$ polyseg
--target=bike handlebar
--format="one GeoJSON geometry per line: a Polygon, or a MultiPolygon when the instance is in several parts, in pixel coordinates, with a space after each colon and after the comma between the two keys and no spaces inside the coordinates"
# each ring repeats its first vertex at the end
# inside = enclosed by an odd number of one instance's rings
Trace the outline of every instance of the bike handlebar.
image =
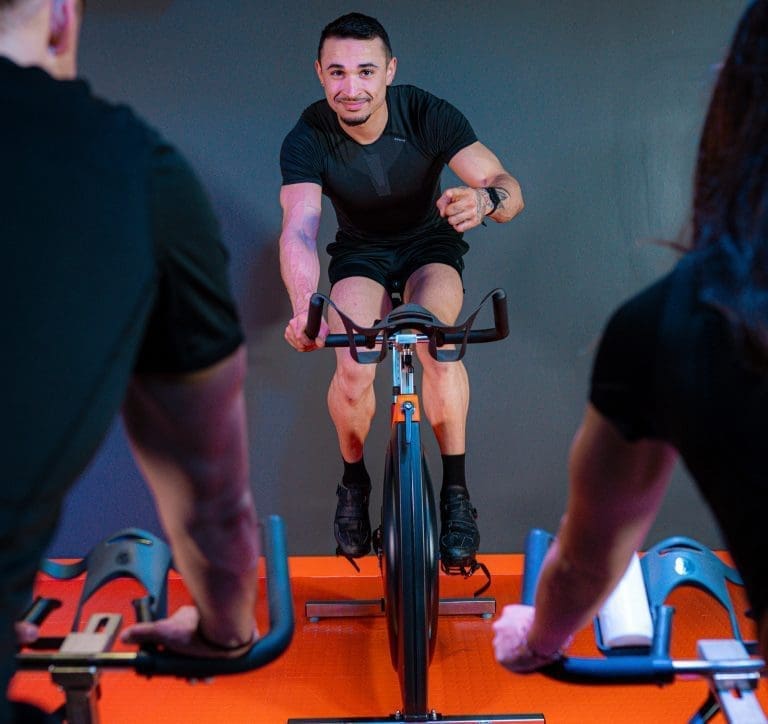
{"type": "MultiPolygon", "coordinates": [[[[686,674],[699,676],[760,674],[765,668],[765,662],[756,658],[730,659],[711,661],[701,659],[683,660],[673,659],[669,654],[672,620],[674,608],[665,604],[654,608],[654,630],[651,646],[643,653],[626,653],[601,657],[565,657],[541,669],[542,673],[556,680],[573,683],[606,684],[624,683],[629,684],[670,684],[677,676],[686,674]]],[[[552,535],[540,529],[533,529],[528,534],[525,546],[525,558],[521,597],[521,603],[534,606],[536,587],[547,550],[553,539],[552,535]]]]}
{"type": "MultiPolygon", "coordinates": [[[[372,348],[378,343],[385,343],[388,338],[399,331],[414,330],[422,333],[430,343],[430,351],[437,360],[452,361],[463,356],[466,344],[498,341],[508,336],[509,330],[506,296],[504,289],[497,288],[484,297],[477,309],[462,322],[455,325],[444,324],[427,310],[415,304],[404,304],[394,309],[382,320],[369,327],[358,325],[337,308],[327,296],[319,293],[313,294],[310,300],[305,333],[308,338],[314,340],[319,332],[324,305],[333,306],[345,327],[346,334],[329,334],[325,340],[325,347],[349,347],[351,351],[358,347],[372,348]],[[492,301],[494,327],[475,330],[470,329],[477,315],[490,297],[492,301]],[[461,345],[458,355],[446,355],[442,351],[438,353],[437,348],[447,344],[461,345]]],[[[376,362],[383,359],[383,355],[358,360],[376,362]]]]}
{"type": "MultiPolygon", "coordinates": [[[[140,649],[136,652],[111,652],[82,654],[53,652],[47,653],[27,652],[16,654],[17,667],[22,670],[46,670],[52,667],[83,667],[133,669],[142,676],[164,675],[195,679],[203,679],[221,675],[246,672],[258,668],[275,659],[285,651],[293,637],[294,621],[284,526],[279,516],[269,516],[268,529],[264,537],[269,628],[265,635],[256,640],[250,650],[242,656],[230,659],[214,658],[194,658],[167,651],[157,651],[148,647],[140,649]]],[[[47,605],[43,604],[32,608],[26,618],[39,624],[47,613],[43,610],[47,605]]]]}

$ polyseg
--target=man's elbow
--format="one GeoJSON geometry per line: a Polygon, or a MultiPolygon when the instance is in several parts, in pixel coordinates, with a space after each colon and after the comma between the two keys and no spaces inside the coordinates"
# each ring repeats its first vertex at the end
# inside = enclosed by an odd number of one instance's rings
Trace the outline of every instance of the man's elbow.
{"type": "Polygon", "coordinates": [[[511,218],[513,218],[521,213],[525,207],[525,205],[521,190],[517,187],[517,192],[512,198],[511,218]]]}

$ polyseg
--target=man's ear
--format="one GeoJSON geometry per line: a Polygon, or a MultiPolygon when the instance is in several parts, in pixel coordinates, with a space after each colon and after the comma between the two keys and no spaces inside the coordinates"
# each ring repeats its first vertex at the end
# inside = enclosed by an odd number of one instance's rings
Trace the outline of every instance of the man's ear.
{"type": "Polygon", "coordinates": [[[61,55],[69,51],[74,41],[75,19],[75,0],[51,0],[51,15],[49,33],[49,51],[55,55],[61,55]]]}
{"type": "Polygon", "coordinates": [[[397,57],[392,57],[387,65],[386,72],[386,85],[391,85],[394,79],[397,67],[397,57]]]}

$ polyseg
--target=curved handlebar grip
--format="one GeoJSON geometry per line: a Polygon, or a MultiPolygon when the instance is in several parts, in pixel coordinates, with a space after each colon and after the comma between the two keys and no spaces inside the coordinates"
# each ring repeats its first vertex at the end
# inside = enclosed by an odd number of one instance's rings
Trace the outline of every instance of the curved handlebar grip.
{"type": "MultiPolygon", "coordinates": [[[[319,293],[314,293],[310,299],[310,304],[308,309],[307,320],[304,332],[307,337],[311,340],[315,340],[319,332],[325,300],[325,297],[319,293]]],[[[349,338],[347,334],[329,334],[326,338],[325,343],[325,347],[342,347],[349,346],[350,342],[349,338]]],[[[354,341],[356,346],[364,346],[366,343],[366,338],[362,335],[354,335],[354,341]]]]}
{"type": "Polygon", "coordinates": [[[521,597],[521,604],[534,606],[536,588],[545,556],[554,538],[549,532],[535,528],[530,530],[526,538],[524,568],[521,597]]]}
{"type": "MultiPolygon", "coordinates": [[[[659,635],[656,648],[650,654],[613,656],[605,658],[572,658],[566,657],[542,669],[542,673],[556,680],[575,683],[664,683],[673,681],[675,676],[674,665],[668,654],[668,636],[666,640],[667,648],[664,648],[664,635],[659,635]]],[[[554,540],[554,536],[543,529],[532,528],[526,537],[524,569],[521,596],[521,604],[534,606],[536,589],[545,557],[550,546],[554,540]]],[[[671,613],[667,610],[663,615],[667,623],[661,628],[668,631],[668,620],[671,613]]]]}
{"type": "Polygon", "coordinates": [[[268,518],[268,530],[265,536],[266,579],[270,627],[266,634],[257,640],[247,654],[234,659],[209,659],[186,657],[168,652],[156,652],[140,651],[136,659],[135,668],[138,673],[149,676],[158,674],[200,679],[225,674],[240,673],[258,668],[273,660],[283,653],[292,639],[294,627],[293,604],[290,585],[286,541],[283,521],[280,517],[273,515],[268,518]]]}
{"type": "Polygon", "coordinates": [[[324,299],[322,295],[315,293],[311,296],[307,317],[307,321],[304,333],[310,340],[314,340],[319,332],[321,323],[324,304],[324,299]]]}
{"type": "Polygon", "coordinates": [[[506,292],[501,289],[495,290],[492,297],[494,321],[494,325],[498,335],[498,339],[503,339],[507,337],[509,333],[508,310],[506,299],[506,292]]]}
{"type": "MultiPolygon", "coordinates": [[[[469,343],[484,343],[502,340],[508,336],[509,332],[508,314],[505,290],[498,288],[491,293],[494,322],[494,327],[483,329],[471,329],[466,336],[464,331],[444,333],[444,342],[450,344],[461,344],[465,341],[469,343]]],[[[475,314],[484,304],[488,297],[486,296],[475,314]]]]}

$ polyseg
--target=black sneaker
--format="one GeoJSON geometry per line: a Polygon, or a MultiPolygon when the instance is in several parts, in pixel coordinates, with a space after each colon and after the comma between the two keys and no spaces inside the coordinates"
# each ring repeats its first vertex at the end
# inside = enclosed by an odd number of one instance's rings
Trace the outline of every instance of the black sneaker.
{"type": "Polygon", "coordinates": [[[444,570],[457,568],[461,569],[473,566],[479,545],[480,537],[476,521],[478,511],[472,506],[466,489],[459,487],[449,487],[441,492],[440,512],[441,516],[440,547],[441,565],[444,570]]]}
{"type": "Polygon", "coordinates": [[[347,487],[342,483],[337,488],[338,501],[334,521],[334,533],[337,544],[337,555],[343,555],[349,559],[361,557],[367,555],[371,549],[371,528],[368,510],[369,499],[371,488],[370,484],[363,487],[347,487]]]}

